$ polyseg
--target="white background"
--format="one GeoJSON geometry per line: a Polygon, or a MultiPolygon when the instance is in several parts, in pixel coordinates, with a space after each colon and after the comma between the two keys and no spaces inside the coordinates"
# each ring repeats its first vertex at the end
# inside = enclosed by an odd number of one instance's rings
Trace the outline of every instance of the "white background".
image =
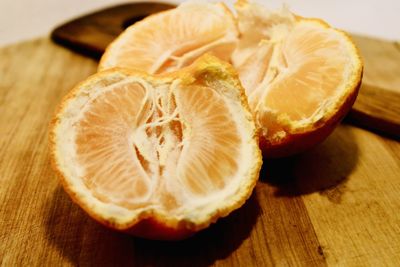
{"type": "MultiPolygon", "coordinates": [[[[292,11],[306,17],[319,17],[325,20],[336,28],[340,28],[350,32],[392,40],[400,40],[400,0],[263,0],[258,0],[271,7],[280,7],[282,3],[286,3],[292,11]]],[[[72,18],[103,7],[119,4],[128,1],[106,0],[0,0],[0,45],[4,45],[40,36],[46,35],[56,26],[72,18]]],[[[184,1],[167,1],[159,0],[159,2],[171,2],[176,3],[184,1]]],[[[223,1],[231,4],[235,1],[223,1]]]]}

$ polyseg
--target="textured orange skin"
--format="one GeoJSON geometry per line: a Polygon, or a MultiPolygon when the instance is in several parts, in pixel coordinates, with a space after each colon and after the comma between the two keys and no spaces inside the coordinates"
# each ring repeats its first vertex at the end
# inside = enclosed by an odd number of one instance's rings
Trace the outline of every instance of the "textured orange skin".
{"type": "Polygon", "coordinates": [[[263,156],[267,158],[276,158],[289,156],[303,152],[317,145],[326,139],[333,131],[350,110],[356,99],[361,85],[361,78],[358,83],[348,96],[343,104],[338,110],[334,111],[334,114],[327,120],[315,125],[304,132],[296,134],[288,134],[280,143],[274,143],[268,142],[261,134],[259,143],[263,153],[263,156]]]}
{"type": "Polygon", "coordinates": [[[172,241],[185,239],[195,234],[197,231],[190,230],[185,228],[182,229],[172,228],[158,222],[151,218],[150,218],[139,221],[140,222],[128,229],[123,232],[125,232],[138,237],[155,240],[168,240],[172,241]]]}

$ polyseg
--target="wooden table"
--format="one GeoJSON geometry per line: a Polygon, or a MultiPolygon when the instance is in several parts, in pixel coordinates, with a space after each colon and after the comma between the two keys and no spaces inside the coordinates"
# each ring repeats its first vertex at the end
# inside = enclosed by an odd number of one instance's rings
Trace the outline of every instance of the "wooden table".
{"type": "MultiPolygon", "coordinates": [[[[0,248],[0,266],[58,266],[62,265],[169,266],[189,265],[248,266],[400,266],[400,143],[343,123],[324,143],[308,153],[293,158],[265,161],[262,173],[253,196],[242,208],[188,240],[177,242],[147,241],[109,230],[89,218],[65,193],[49,164],[48,139],[48,125],[54,109],[61,99],[73,85],[95,72],[97,63],[51,43],[48,37],[0,48],[0,248]]],[[[356,38],[365,58],[365,81],[392,90],[400,90],[400,49],[397,45],[364,38],[356,38]]]]}

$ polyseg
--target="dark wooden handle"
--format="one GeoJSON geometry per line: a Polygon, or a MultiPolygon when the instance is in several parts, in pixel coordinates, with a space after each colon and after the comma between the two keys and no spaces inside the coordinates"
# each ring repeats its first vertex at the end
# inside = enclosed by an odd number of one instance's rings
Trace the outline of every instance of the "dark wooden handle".
{"type": "Polygon", "coordinates": [[[175,5],[162,3],[156,3],[136,3],[120,5],[98,11],[73,20],[62,25],[53,30],[51,34],[52,40],[77,52],[95,58],[99,58],[102,54],[110,42],[116,38],[125,28],[149,15],[175,7],[175,5]]]}
{"type": "Polygon", "coordinates": [[[352,109],[347,116],[346,120],[361,127],[399,139],[400,137],[400,94],[389,90],[366,84],[362,84],[358,97],[352,109]]]}
{"type": "MultiPolygon", "coordinates": [[[[117,36],[128,26],[141,19],[151,14],[175,7],[174,5],[159,3],[134,3],[116,6],[109,8],[78,18],[58,27],[52,32],[51,36],[54,41],[78,52],[95,58],[99,58],[109,43],[117,36]]],[[[361,88],[358,98],[353,108],[347,117],[347,121],[364,128],[400,138],[400,95],[390,91],[364,84],[361,88]]]]}

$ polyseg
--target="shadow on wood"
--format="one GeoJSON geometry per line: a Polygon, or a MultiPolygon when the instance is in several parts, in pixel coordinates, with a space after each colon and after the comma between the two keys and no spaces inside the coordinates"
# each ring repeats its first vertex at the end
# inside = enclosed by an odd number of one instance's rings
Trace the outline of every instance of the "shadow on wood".
{"type": "Polygon", "coordinates": [[[68,261],[75,265],[147,266],[179,266],[183,265],[198,266],[210,265],[217,260],[227,258],[250,234],[252,228],[256,223],[260,210],[255,192],[242,208],[234,212],[226,218],[220,219],[217,223],[186,240],[173,242],[145,240],[137,238],[105,228],[90,218],[86,213],[73,203],[60,186],[55,191],[52,199],[45,208],[46,228],[46,236],[49,243],[57,248],[62,256],[68,261]]]}
{"type": "Polygon", "coordinates": [[[340,202],[340,195],[344,192],[346,180],[348,179],[358,160],[358,148],[354,137],[348,125],[342,124],[321,144],[313,149],[300,155],[288,158],[265,160],[260,177],[260,181],[276,187],[275,196],[294,196],[308,194],[315,192],[319,192],[327,196],[329,200],[336,202],[340,202]]]}

